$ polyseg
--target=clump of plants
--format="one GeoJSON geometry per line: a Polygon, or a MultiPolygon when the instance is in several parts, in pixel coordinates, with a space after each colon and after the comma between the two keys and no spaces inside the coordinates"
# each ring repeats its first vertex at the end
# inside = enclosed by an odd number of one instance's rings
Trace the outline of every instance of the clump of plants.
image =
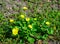
{"type": "Polygon", "coordinates": [[[46,20],[47,19],[42,19],[35,17],[27,17],[27,15],[25,14],[18,14],[20,15],[14,14],[14,17],[16,18],[7,18],[7,21],[3,22],[3,23],[0,28],[1,32],[0,30],[1,33],[0,34],[2,37],[1,39],[0,37],[1,41],[3,38],[10,38],[14,39],[18,38],[18,40],[20,43],[21,44],[25,42],[27,42],[31,44],[32,44],[37,40],[46,40],[47,39],[49,35],[53,35],[54,31],[53,27],[52,29],[51,26],[51,22],[46,20]]]}

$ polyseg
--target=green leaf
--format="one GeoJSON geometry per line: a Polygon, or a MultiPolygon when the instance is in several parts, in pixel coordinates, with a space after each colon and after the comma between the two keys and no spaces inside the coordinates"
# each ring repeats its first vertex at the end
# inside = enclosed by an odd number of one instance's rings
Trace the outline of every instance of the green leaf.
{"type": "Polygon", "coordinates": [[[48,31],[48,34],[53,34],[54,32],[54,30],[52,29],[48,29],[47,33],[48,31]]]}
{"type": "Polygon", "coordinates": [[[42,37],[39,35],[35,37],[38,37],[36,38],[40,39],[42,37]]]}
{"type": "Polygon", "coordinates": [[[31,37],[28,37],[28,41],[31,43],[34,43],[35,39],[31,37]]]}
{"type": "Polygon", "coordinates": [[[37,31],[37,29],[31,29],[31,31],[37,31]]]}
{"type": "Polygon", "coordinates": [[[22,40],[20,40],[20,44],[23,44],[22,40]]]}
{"type": "Polygon", "coordinates": [[[43,38],[45,41],[47,39],[48,35],[47,34],[43,35],[42,39],[43,38]]]}

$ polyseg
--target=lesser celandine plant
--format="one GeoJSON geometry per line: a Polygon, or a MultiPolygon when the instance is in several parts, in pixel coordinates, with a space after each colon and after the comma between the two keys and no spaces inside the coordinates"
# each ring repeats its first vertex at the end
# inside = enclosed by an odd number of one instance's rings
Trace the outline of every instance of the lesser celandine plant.
{"type": "Polygon", "coordinates": [[[49,34],[53,34],[54,33],[54,30],[52,28],[50,28],[51,23],[49,21],[45,21],[45,22],[44,21],[42,22],[39,21],[38,18],[32,18],[32,17],[28,17],[24,14],[19,15],[20,16],[14,19],[9,19],[7,24],[6,24],[6,28],[8,33],[9,33],[9,36],[8,37],[11,36],[11,37],[19,36],[21,41],[22,40],[23,42],[22,43],[25,41],[27,41],[27,42],[31,43],[31,44],[34,43],[34,41],[38,39],[38,40],[41,39],[41,40],[47,39],[49,34]],[[9,25],[7,26],[7,25],[9,25]],[[43,22],[44,22],[44,23],[43,22]],[[9,31],[8,30],[9,30],[9,31]]]}
{"type": "MultiPolygon", "coordinates": [[[[47,39],[49,35],[53,35],[54,33],[54,29],[50,26],[52,25],[51,21],[47,20],[46,18],[44,19],[38,18],[41,16],[37,17],[32,18],[34,17],[27,17],[26,14],[18,14],[20,15],[15,14],[17,17],[13,19],[14,18],[8,18],[6,22],[3,22],[1,26],[0,27],[1,32],[1,36],[4,35],[4,37],[9,38],[13,38],[11,39],[16,38],[20,38],[17,40],[20,40],[20,43],[23,44],[24,42],[28,42],[28,43],[32,44],[37,40],[46,40],[47,39]]],[[[2,38],[3,38],[3,37],[2,36],[2,38]]]]}
{"type": "Polygon", "coordinates": [[[1,4],[0,2],[0,12],[1,10],[0,15],[0,44],[26,44],[24,43],[28,44],[32,44],[37,40],[46,40],[49,36],[52,40],[53,36],[56,40],[59,39],[60,41],[60,10],[58,10],[60,1],[57,1],[58,3],[57,2],[56,4],[56,0],[55,1],[53,0],[49,1],[49,0],[48,1],[46,0],[42,1],[44,0],[10,0],[6,1],[8,0],[2,0],[4,1],[0,0],[1,4]],[[56,6],[57,4],[57,8],[56,6]],[[13,3],[14,2],[16,3],[13,3]],[[12,42],[14,43],[11,43],[12,42]]]}

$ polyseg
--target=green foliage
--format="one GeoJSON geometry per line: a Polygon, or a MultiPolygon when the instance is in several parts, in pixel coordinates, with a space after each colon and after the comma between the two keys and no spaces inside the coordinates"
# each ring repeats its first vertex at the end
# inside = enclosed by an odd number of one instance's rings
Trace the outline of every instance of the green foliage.
{"type": "MultiPolygon", "coordinates": [[[[47,39],[49,35],[53,35],[54,33],[54,28],[50,26],[52,26],[52,22],[47,20],[48,19],[40,19],[41,16],[35,17],[36,18],[31,17],[27,17],[26,14],[20,14],[15,16],[18,16],[13,19],[11,18],[10,20],[10,18],[6,21],[8,22],[3,22],[2,26],[1,24],[0,27],[0,36],[2,36],[0,37],[4,36],[4,38],[13,38],[11,39],[16,38],[22,39],[20,40],[23,42],[25,42],[26,41],[32,44],[33,42],[34,44],[34,41],[38,39],[39,41],[39,39],[44,40],[46,40],[47,39]],[[13,32],[12,31],[16,26],[19,30],[18,29],[18,33],[17,31],[18,35],[12,35],[14,34],[12,33],[16,34],[16,30],[15,33],[14,30],[13,32]],[[51,24],[48,24],[49,22],[51,24]],[[24,15],[24,18],[21,17],[23,17],[24,15]],[[47,21],[48,23],[46,23],[47,21]],[[23,16],[21,16],[21,15],[22,15],[23,16]],[[28,20],[29,19],[31,20],[28,20]],[[4,25],[4,26],[3,27],[3,25],[4,25]]],[[[47,14],[51,14],[52,15],[53,14],[54,16],[55,13],[51,13],[53,12],[47,14]]],[[[56,13],[58,15],[60,14],[58,12],[58,14],[56,13]]],[[[55,15],[54,17],[56,17],[55,15]]],[[[0,39],[3,40],[1,38],[0,39]]]]}
{"type": "Polygon", "coordinates": [[[26,44],[30,44],[28,43],[32,44],[37,40],[44,40],[48,39],[49,36],[54,35],[56,35],[59,39],[60,35],[60,11],[54,10],[53,11],[50,7],[50,3],[47,3],[43,4],[42,2],[42,8],[41,9],[43,10],[39,11],[38,12],[40,5],[41,7],[40,2],[40,0],[36,1],[38,0],[29,0],[31,1],[27,0],[27,4],[28,4],[26,8],[24,8],[25,9],[24,11],[23,9],[23,8],[20,8],[16,7],[18,8],[14,7],[12,9],[16,11],[21,11],[17,14],[15,14],[15,13],[11,15],[6,17],[6,16],[3,15],[5,14],[0,13],[0,41],[5,41],[3,42],[8,41],[9,42],[10,41],[15,42],[12,44],[17,44],[19,42],[21,44],[25,44],[23,43],[29,42],[26,44]],[[29,9],[26,10],[27,7],[29,9]],[[20,9],[22,10],[19,10],[20,9]]]}

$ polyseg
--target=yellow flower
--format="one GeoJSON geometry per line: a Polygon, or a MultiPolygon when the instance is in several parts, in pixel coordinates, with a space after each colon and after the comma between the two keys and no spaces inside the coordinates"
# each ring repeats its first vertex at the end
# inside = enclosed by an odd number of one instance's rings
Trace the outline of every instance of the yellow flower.
{"type": "Polygon", "coordinates": [[[10,22],[13,23],[15,21],[12,19],[10,19],[10,22]]]}
{"type": "Polygon", "coordinates": [[[50,25],[50,22],[46,22],[47,25],[50,25]]]}
{"type": "Polygon", "coordinates": [[[32,28],[32,25],[28,25],[29,28],[32,28]]]}
{"type": "Polygon", "coordinates": [[[37,18],[34,18],[34,20],[37,20],[37,18]]]}
{"type": "Polygon", "coordinates": [[[27,10],[28,8],[27,7],[23,7],[23,10],[27,10]]]}
{"type": "Polygon", "coordinates": [[[21,18],[24,18],[26,16],[22,15],[21,14],[21,18]]]}
{"type": "Polygon", "coordinates": [[[26,21],[30,21],[30,18],[26,18],[26,21]]]}
{"type": "Polygon", "coordinates": [[[13,35],[17,35],[19,30],[16,26],[15,28],[12,29],[12,33],[13,35]]]}

